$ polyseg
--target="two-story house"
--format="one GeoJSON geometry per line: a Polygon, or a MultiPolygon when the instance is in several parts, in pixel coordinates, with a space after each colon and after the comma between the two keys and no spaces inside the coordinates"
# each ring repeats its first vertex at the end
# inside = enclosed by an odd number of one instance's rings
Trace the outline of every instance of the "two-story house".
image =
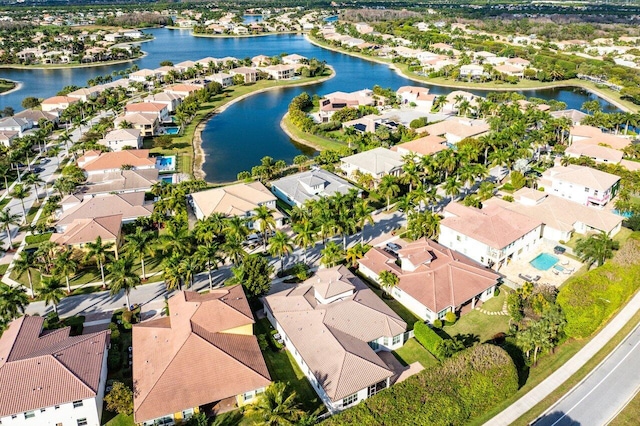
{"type": "Polygon", "coordinates": [[[577,165],[570,165],[566,166],[556,166],[546,170],[538,182],[538,187],[543,187],[545,192],[585,205],[597,207],[603,207],[615,196],[619,188],[620,181],[620,177],[615,175],[597,170],[589,167],[577,165]]]}

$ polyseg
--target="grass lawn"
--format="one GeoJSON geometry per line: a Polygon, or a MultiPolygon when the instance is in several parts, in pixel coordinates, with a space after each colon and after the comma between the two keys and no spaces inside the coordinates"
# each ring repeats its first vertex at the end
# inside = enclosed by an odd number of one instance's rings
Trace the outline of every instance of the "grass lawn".
{"type": "Polygon", "coordinates": [[[500,288],[500,293],[482,304],[481,308],[487,311],[494,312],[501,312],[503,308],[508,292],[504,286],[500,288]]]}
{"type": "MultiPolygon", "coordinates": [[[[269,348],[262,352],[273,383],[278,381],[288,383],[288,387],[292,390],[296,392],[297,398],[305,411],[312,412],[323,406],[323,405],[314,390],[290,353],[284,349],[276,352],[269,348]]],[[[268,334],[271,329],[268,319],[264,318],[256,321],[255,334],[268,334]]]]}
{"type": "Polygon", "coordinates": [[[105,412],[103,415],[103,426],[135,426],[132,415],[128,416],[123,415],[118,413],[115,417],[112,417],[107,414],[109,412],[105,412]]]}
{"type": "Polygon", "coordinates": [[[618,426],[633,425],[637,424],[640,418],[640,393],[638,393],[620,413],[613,420],[608,426],[618,426]]]}
{"type": "Polygon", "coordinates": [[[478,337],[479,342],[484,342],[493,338],[496,334],[509,332],[509,317],[504,315],[487,315],[476,310],[474,310],[463,315],[457,322],[452,325],[443,327],[444,331],[452,337],[458,334],[465,335],[471,334],[478,337]]]}
{"type": "Polygon", "coordinates": [[[417,361],[425,368],[429,368],[439,364],[438,360],[421,345],[417,342],[415,338],[410,338],[402,347],[395,351],[393,351],[394,356],[404,365],[409,365],[417,361]]]}
{"type": "MultiPolygon", "coordinates": [[[[633,233],[629,228],[621,227],[620,231],[613,238],[614,240],[619,242],[621,246],[626,242],[633,233]]],[[[574,233],[571,239],[567,241],[565,245],[575,250],[576,244],[578,240],[582,238],[586,238],[588,236],[574,233]]]]}
{"type": "Polygon", "coordinates": [[[8,80],[2,79],[0,79],[0,93],[2,93],[10,90],[14,88],[15,88],[16,84],[13,82],[8,80]]]}
{"type": "Polygon", "coordinates": [[[283,123],[288,131],[293,137],[297,141],[311,145],[318,149],[336,150],[348,146],[345,143],[320,136],[304,132],[296,127],[290,120],[288,115],[283,119],[283,123]]]}

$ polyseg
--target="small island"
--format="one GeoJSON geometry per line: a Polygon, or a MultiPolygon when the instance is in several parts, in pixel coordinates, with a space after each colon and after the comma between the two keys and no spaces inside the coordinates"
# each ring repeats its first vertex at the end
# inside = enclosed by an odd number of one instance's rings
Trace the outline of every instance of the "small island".
{"type": "Polygon", "coordinates": [[[10,80],[4,79],[0,79],[0,94],[2,94],[12,90],[16,88],[17,87],[17,83],[10,80]]]}

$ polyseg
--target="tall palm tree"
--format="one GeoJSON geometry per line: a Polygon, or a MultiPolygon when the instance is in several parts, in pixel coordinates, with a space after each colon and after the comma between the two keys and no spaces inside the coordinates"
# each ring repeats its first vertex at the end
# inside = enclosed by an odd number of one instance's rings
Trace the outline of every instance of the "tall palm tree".
{"type": "Polygon", "coordinates": [[[439,233],[440,219],[439,215],[429,212],[416,213],[410,214],[407,227],[411,238],[416,239],[424,237],[431,239],[436,239],[439,233]]]}
{"type": "Polygon", "coordinates": [[[3,283],[0,283],[0,318],[1,322],[7,323],[18,317],[25,312],[25,310],[29,303],[29,299],[23,287],[15,287],[9,286],[3,283]]]}
{"type": "Polygon", "coordinates": [[[452,200],[456,199],[461,193],[462,185],[460,181],[457,176],[448,177],[444,183],[443,187],[445,194],[451,196],[452,200]]]}
{"type": "Polygon", "coordinates": [[[186,256],[192,252],[193,246],[193,239],[188,227],[188,223],[183,219],[173,219],[168,221],[165,233],[159,239],[162,244],[162,250],[164,254],[168,253],[186,256]]]}
{"type": "Polygon", "coordinates": [[[11,235],[11,231],[10,228],[12,224],[16,226],[20,224],[20,216],[17,214],[12,214],[8,207],[4,209],[4,210],[0,211],[0,226],[5,229],[9,242],[9,250],[11,250],[13,243],[11,235]]]}
{"type": "Polygon", "coordinates": [[[373,209],[369,204],[368,200],[363,199],[359,198],[354,207],[354,212],[357,223],[358,228],[360,228],[360,242],[364,244],[364,233],[366,224],[374,225],[374,220],[372,215],[373,209]]]}
{"type": "Polygon", "coordinates": [[[38,186],[45,184],[45,182],[40,178],[38,174],[34,173],[30,173],[32,174],[27,175],[23,182],[26,186],[33,187],[36,193],[37,200],[38,198],[39,200],[39,195],[38,186]]]}
{"type": "Polygon", "coordinates": [[[201,266],[196,256],[185,256],[180,262],[178,269],[178,271],[184,279],[187,288],[192,287],[194,282],[195,275],[201,271],[201,266]]]}
{"type": "Polygon", "coordinates": [[[220,255],[220,250],[218,244],[211,242],[207,242],[199,245],[195,254],[195,255],[199,262],[207,268],[208,273],[209,285],[209,289],[212,290],[213,286],[212,271],[218,268],[218,264],[223,260],[220,255]]]}
{"type": "Polygon", "coordinates": [[[398,194],[400,190],[395,177],[391,175],[386,175],[382,177],[378,186],[378,191],[382,196],[386,198],[387,202],[387,211],[390,207],[390,202],[391,198],[398,194]]]}
{"type": "Polygon", "coordinates": [[[157,237],[155,233],[150,231],[145,231],[141,227],[137,227],[135,233],[127,235],[125,238],[124,250],[131,255],[137,255],[141,264],[143,279],[146,282],[145,257],[148,256],[154,256],[156,247],[157,237]]]}
{"type": "Polygon", "coordinates": [[[336,265],[343,257],[344,253],[338,244],[330,240],[321,251],[322,258],[320,263],[327,267],[332,267],[336,265]]]}
{"type": "Polygon", "coordinates": [[[223,245],[222,250],[225,256],[232,264],[237,265],[241,264],[247,253],[244,249],[242,243],[243,242],[241,238],[232,234],[227,236],[223,245]]]}
{"type": "Polygon", "coordinates": [[[65,276],[66,284],[68,293],[71,293],[70,284],[69,278],[77,272],[78,267],[78,263],[73,257],[73,251],[70,249],[65,249],[58,252],[55,257],[53,261],[55,273],[60,274],[65,276]]]}
{"type": "Polygon", "coordinates": [[[130,304],[129,295],[132,289],[135,289],[141,282],[139,275],[133,272],[133,260],[129,257],[124,256],[113,262],[107,267],[109,271],[111,280],[110,279],[109,288],[111,296],[116,296],[120,291],[124,291],[128,311],[132,305],[130,304]]]}
{"type": "Polygon", "coordinates": [[[57,307],[61,300],[65,296],[63,285],[58,277],[54,276],[49,277],[44,277],[41,282],[41,286],[39,292],[40,298],[41,296],[45,303],[45,307],[49,305],[49,304],[53,304],[54,311],[57,315],[58,312],[57,307]]]}
{"type": "Polygon", "coordinates": [[[317,231],[314,226],[310,221],[299,223],[293,225],[293,231],[295,232],[294,239],[294,243],[299,247],[303,249],[304,263],[307,263],[307,250],[315,244],[315,240],[317,233],[317,231]]]}
{"type": "Polygon", "coordinates": [[[182,287],[182,276],[180,272],[180,256],[175,255],[168,257],[163,258],[163,276],[167,290],[172,290],[182,287]]]}
{"type": "Polygon", "coordinates": [[[384,290],[390,295],[393,288],[397,286],[399,282],[399,277],[392,272],[387,270],[384,270],[379,273],[378,277],[378,281],[384,290]]]}
{"type": "Polygon", "coordinates": [[[26,223],[26,210],[24,200],[30,195],[30,191],[22,184],[16,184],[13,189],[13,191],[9,194],[14,198],[20,200],[23,213],[23,218],[26,223]]]}
{"type": "Polygon", "coordinates": [[[242,218],[238,216],[235,216],[224,220],[224,224],[223,231],[227,237],[232,236],[237,237],[241,242],[249,233],[249,229],[246,225],[247,222],[245,218],[242,218]]]}
{"type": "Polygon", "coordinates": [[[599,266],[603,265],[607,259],[613,257],[613,251],[619,249],[619,242],[610,238],[606,232],[602,231],[600,233],[588,236],[588,237],[578,239],[576,243],[575,252],[582,261],[588,263],[591,267],[595,262],[599,266]]]}
{"type": "Polygon", "coordinates": [[[350,247],[346,252],[346,259],[351,265],[354,268],[358,266],[358,260],[364,257],[364,255],[368,252],[371,247],[367,245],[360,242],[350,247]]]}
{"type": "Polygon", "coordinates": [[[280,260],[281,272],[284,270],[284,255],[288,256],[293,250],[293,246],[290,239],[288,235],[281,231],[276,231],[274,235],[270,238],[269,243],[269,253],[274,256],[278,256],[280,260]]]}
{"type": "Polygon", "coordinates": [[[268,231],[275,229],[276,225],[275,219],[273,213],[275,212],[266,205],[260,205],[254,209],[254,213],[253,220],[258,223],[259,229],[262,234],[264,250],[267,251],[267,241],[268,237],[267,235],[268,231]]]}
{"type": "Polygon", "coordinates": [[[246,413],[259,419],[260,424],[266,426],[291,426],[296,425],[298,420],[304,415],[304,411],[300,409],[296,401],[296,392],[287,393],[286,384],[282,382],[273,382],[263,393],[258,396],[257,401],[247,407],[246,413]]]}
{"type": "Polygon", "coordinates": [[[104,269],[104,265],[106,261],[112,258],[112,254],[109,249],[114,246],[114,243],[102,243],[102,239],[99,235],[95,242],[91,242],[86,244],[85,246],[87,250],[85,257],[85,261],[92,259],[94,260],[99,268],[100,269],[103,287],[106,288],[106,283],[104,269]]]}
{"type": "Polygon", "coordinates": [[[19,278],[26,272],[27,274],[31,295],[35,296],[32,277],[31,272],[31,268],[33,268],[35,259],[33,253],[26,250],[22,250],[19,257],[13,259],[14,270],[19,278]]]}

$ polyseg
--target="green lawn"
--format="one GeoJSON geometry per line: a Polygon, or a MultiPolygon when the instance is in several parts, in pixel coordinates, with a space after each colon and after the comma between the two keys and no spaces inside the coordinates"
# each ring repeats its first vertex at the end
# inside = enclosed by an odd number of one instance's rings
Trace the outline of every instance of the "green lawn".
{"type": "Polygon", "coordinates": [[[134,426],[135,424],[132,416],[127,416],[120,414],[116,415],[115,417],[111,418],[104,423],[107,418],[103,413],[103,426],[134,426]]]}
{"type": "Polygon", "coordinates": [[[462,315],[454,325],[446,326],[442,329],[452,337],[458,334],[465,335],[469,335],[477,336],[480,342],[484,342],[493,338],[496,334],[509,332],[509,317],[504,315],[488,315],[475,310],[462,315]]]}
{"type": "MultiPolygon", "coordinates": [[[[288,387],[296,392],[297,398],[305,411],[312,412],[323,406],[323,405],[309,382],[294,360],[290,353],[284,349],[276,352],[269,348],[262,352],[273,382],[284,382],[289,384],[288,387]]],[[[264,318],[257,321],[255,327],[255,334],[268,334],[272,328],[268,320],[264,318]]]]}
{"type": "Polygon", "coordinates": [[[638,423],[638,419],[640,419],[640,393],[638,393],[629,403],[613,420],[609,425],[612,426],[616,426],[635,425],[638,423]]]}
{"type": "Polygon", "coordinates": [[[501,312],[503,308],[504,304],[508,291],[503,286],[500,290],[500,293],[482,304],[482,309],[492,312],[501,312]]]}
{"type": "MultiPolygon", "coordinates": [[[[619,242],[621,246],[627,241],[633,232],[633,231],[627,228],[622,227],[618,233],[613,238],[614,240],[619,242]]],[[[578,240],[582,238],[586,238],[586,235],[578,234],[579,233],[574,233],[571,239],[565,243],[565,245],[575,250],[576,244],[578,240]]]]}
{"type": "Polygon", "coordinates": [[[425,368],[429,368],[439,364],[438,360],[421,345],[417,342],[415,338],[411,338],[399,349],[393,352],[394,356],[404,365],[409,365],[417,361],[425,368]]]}
{"type": "Polygon", "coordinates": [[[288,115],[282,120],[288,132],[294,137],[292,138],[301,143],[309,144],[317,149],[324,150],[324,149],[328,150],[332,149],[335,150],[348,146],[345,143],[309,133],[304,132],[296,127],[290,120],[288,115]]]}

